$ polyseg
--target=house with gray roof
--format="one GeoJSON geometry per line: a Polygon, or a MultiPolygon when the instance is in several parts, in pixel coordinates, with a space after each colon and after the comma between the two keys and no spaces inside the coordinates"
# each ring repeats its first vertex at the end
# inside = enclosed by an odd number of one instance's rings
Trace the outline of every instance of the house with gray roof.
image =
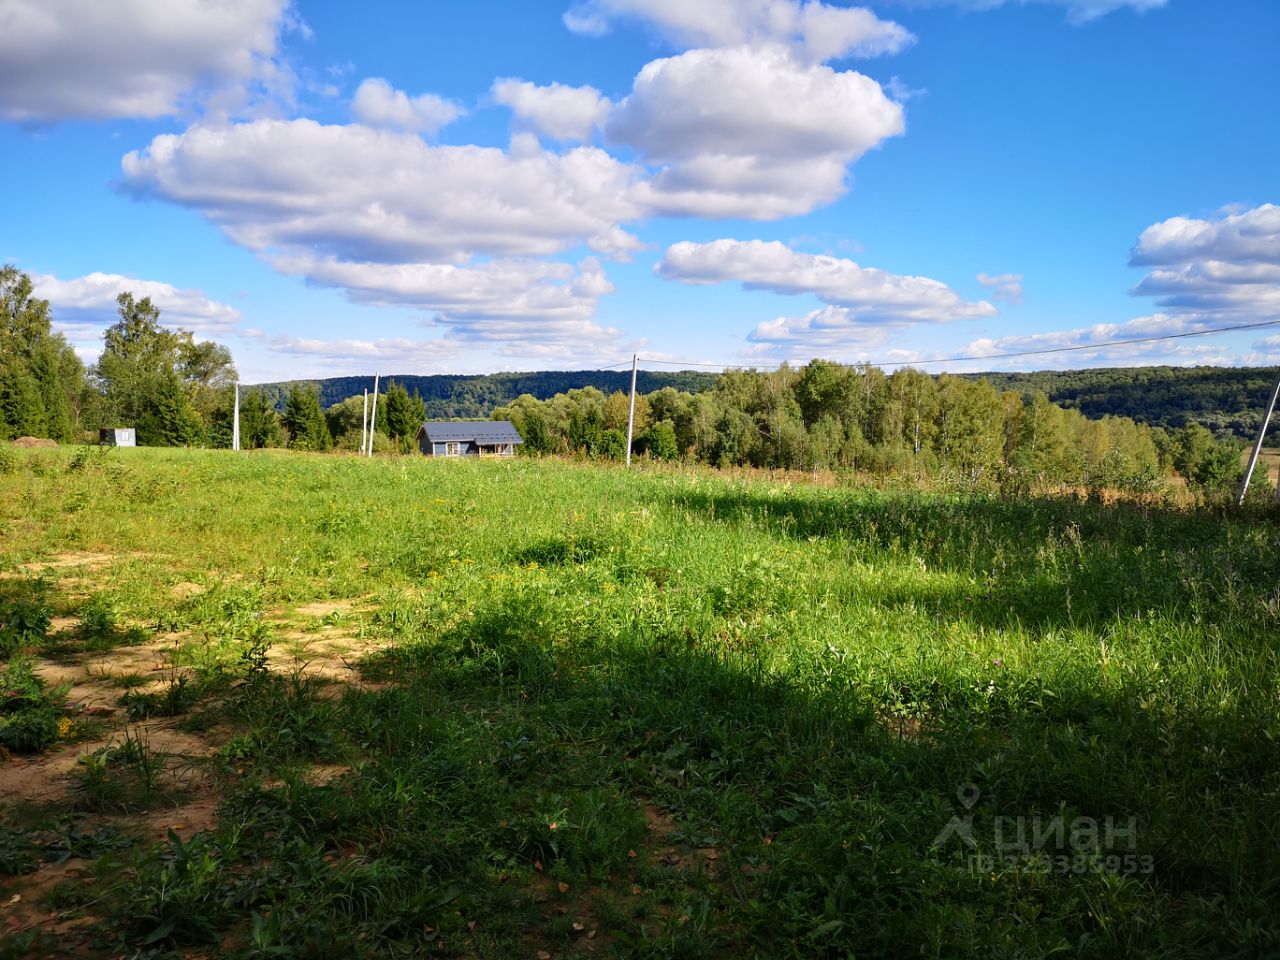
{"type": "Polygon", "coordinates": [[[417,443],[422,454],[429,456],[493,456],[508,457],[513,455],[515,446],[523,442],[522,437],[510,421],[449,421],[429,422],[423,423],[417,434],[417,443]]]}

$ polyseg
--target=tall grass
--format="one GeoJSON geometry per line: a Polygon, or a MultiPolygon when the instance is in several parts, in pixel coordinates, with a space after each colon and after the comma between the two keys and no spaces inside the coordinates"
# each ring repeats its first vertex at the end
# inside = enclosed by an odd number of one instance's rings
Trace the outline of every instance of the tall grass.
{"type": "MultiPolygon", "coordinates": [[[[136,450],[69,469],[60,455],[33,451],[0,481],[1,565],[8,569],[70,551],[115,558],[86,576],[117,621],[182,632],[195,655],[231,671],[270,640],[269,618],[314,599],[358,600],[342,629],[391,644],[365,666],[372,683],[325,700],[300,680],[253,674],[225,709],[234,730],[219,829],[144,853],[103,902],[127,920],[112,947],[214,945],[246,955],[508,955],[608,952],[621,956],[1262,956],[1280,950],[1274,905],[1280,895],[1279,538],[1275,524],[1158,508],[958,493],[836,489],[668,470],[630,471],[549,461],[453,462],[136,450]],[[341,763],[348,771],[322,783],[305,775],[310,762],[341,763]]],[[[73,614],[84,594],[54,583],[50,602],[73,614]]]]}

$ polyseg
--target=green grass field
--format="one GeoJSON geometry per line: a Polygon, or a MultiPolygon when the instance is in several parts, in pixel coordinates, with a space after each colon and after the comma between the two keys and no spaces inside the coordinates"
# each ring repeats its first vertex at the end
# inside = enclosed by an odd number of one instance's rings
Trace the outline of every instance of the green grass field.
{"type": "Polygon", "coordinates": [[[5,714],[13,757],[0,765],[0,875],[8,927],[0,955],[316,957],[1261,957],[1280,953],[1280,537],[1275,523],[1132,505],[816,486],[693,472],[598,467],[553,461],[452,462],[260,453],[15,451],[0,479],[0,601],[8,612],[5,714]],[[19,734],[31,727],[57,739],[25,753],[19,734]],[[32,666],[50,686],[17,696],[32,666]]]}

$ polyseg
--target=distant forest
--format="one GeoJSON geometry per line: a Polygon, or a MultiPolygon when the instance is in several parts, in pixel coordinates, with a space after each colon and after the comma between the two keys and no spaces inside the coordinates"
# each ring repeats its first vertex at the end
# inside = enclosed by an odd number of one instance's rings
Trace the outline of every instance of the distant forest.
{"type": "Polygon", "coordinates": [[[988,381],[999,390],[1016,390],[1025,396],[1040,390],[1056,405],[1077,410],[1093,420],[1110,415],[1127,417],[1149,425],[1177,429],[1196,422],[1218,435],[1254,440],[1267,400],[1280,372],[1280,368],[1150,367],[1093,369],[1057,372],[1009,373],[984,373],[964,376],[988,381]]]}
{"type": "MultiPolygon", "coordinates": [[[[1177,429],[1195,422],[1222,436],[1252,439],[1256,434],[1266,400],[1279,372],[1279,368],[1155,367],[1093,369],[1055,372],[964,374],[964,378],[986,380],[1001,391],[1016,391],[1027,397],[1038,390],[1059,406],[1076,409],[1091,419],[1119,415],[1153,426],[1177,429]]],[[[429,419],[488,418],[497,407],[508,405],[525,393],[543,401],[568,390],[595,387],[606,394],[629,390],[630,370],[610,371],[555,371],[469,375],[387,376],[424,401],[429,419]]],[[[372,377],[342,377],[311,381],[291,381],[260,386],[269,404],[281,412],[295,383],[319,388],[321,405],[327,408],[372,387],[372,377]]],[[[649,393],[669,386],[681,392],[697,393],[713,387],[718,374],[689,371],[667,372],[639,371],[638,392],[649,393]]]]}
{"type": "MultiPolygon", "coordinates": [[[[428,419],[488,419],[496,408],[510,403],[526,393],[542,400],[575,388],[594,387],[605,393],[630,390],[630,369],[625,370],[510,372],[481,375],[391,375],[382,377],[382,386],[394,382],[422,399],[428,419]]],[[[262,384],[255,387],[277,411],[282,412],[293,387],[299,385],[318,389],[321,405],[326,409],[348,398],[358,396],[373,387],[372,375],[262,384]]],[[[717,374],[690,371],[658,372],[640,370],[637,377],[637,392],[648,393],[667,387],[696,394],[714,384],[717,374]]]]}

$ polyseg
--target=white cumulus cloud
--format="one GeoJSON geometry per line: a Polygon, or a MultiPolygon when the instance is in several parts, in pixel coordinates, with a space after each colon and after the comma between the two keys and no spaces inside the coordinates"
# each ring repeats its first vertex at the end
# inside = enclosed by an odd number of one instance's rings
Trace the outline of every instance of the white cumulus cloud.
{"type": "Polygon", "coordinates": [[[515,116],[538,132],[553,139],[565,141],[591,141],[595,129],[603,124],[612,106],[611,101],[592,86],[570,86],[558,83],[540,86],[517,78],[503,78],[495,81],[492,87],[492,94],[496,102],[509,107],[515,116]]]}
{"type": "Polygon", "coordinates": [[[465,113],[461,105],[429,92],[411,97],[403,91],[396,89],[383,78],[368,78],[361,83],[352,101],[352,114],[357,121],[365,125],[432,135],[465,113]]]}
{"type": "Polygon", "coordinates": [[[99,119],[129,117],[153,118],[175,114],[192,98],[207,107],[211,101],[225,106],[245,98],[249,86],[286,83],[288,71],[276,61],[279,33],[291,23],[288,0],[112,0],[0,0],[0,119],[30,124],[50,123],[73,118],[99,119]]]}
{"type": "Polygon", "coordinates": [[[632,198],[639,171],[594,147],[579,147],[563,153],[544,152],[536,143],[515,142],[511,151],[479,146],[431,146],[415,135],[354,125],[323,125],[310,120],[262,120],[230,126],[190,128],[182,134],[157,136],[146,149],[123,157],[124,187],[140,196],[155,196],[195,209],[247,249],[276,254],[305,253],[354,262],[413,263],[465,263],[474,256],[517,257],[555,254],[585,241],[604,254],[624,253],[638,243],[618,225],[643,213],[632,198]]]}
{"type": "Polygon", "coordinates": [[[602,328],[593,319],[599,298],[614,291],[599,261],[589,257],[576,266],[560,262],[536,260],[496,260],[470,268],[446,264],[388,264],[343,262],[334,259],[303,256],[277,258],[272,265],[281,272],[305,276],[310,283],[344,289],[352,301],[380,306],[402,306],[435,313],[430,325],[445,327],[453,342],[466,343],[519,341],[525,349],[532,345],[567,345],[608,340],[616,344],[621,332],[602,328]]]}
{"type": "Polygon", "coordinates": [[[182,328],[204,333],[225,333],[241,320],[240,312],[231,306],[214,300],[198,289],[180,289],[166,283],[109,273],[96,272],[68,281],[49,274],[33,274],[32,280],[36,296],[49,301],[54,318],[71,339],[84,340],[90,331],[100,334],[104,327],[118,320],[116,298],[123,292],[131,292],[136,299],[149,298],[161,311],[160,321],[165,326],[182,328]]]}
{"type": "Polygon", "coordinates": [[[769,330],[774,339],[788,330],[800,338],[817,323],[858,324],[896,324],[933,323],[993,316],[997,310],[987,301],[965,301],[946,284],[927,277],[900,275],[874,268],[866,268],[849,259],[796,252],[778,241],[720,239],[709,243],[681,242],[670,246],[655,270],[664,278],[697,285],[739,281],[746,289],[770,291],[781,294],[811,294],[838,311],[772,321],[769,330]]]}
{"type": "Polygon", "coordinates": [[[1280,265],[1280,206],[1268,203],[1237,213],[1229,213],[1214,221],[1176,216],[1152,225],[1143,231],[1132,251],[1130,261],[1134,266],[1163,266],[1210,261],[1250,261],[1280,265]]]}
{"type": "Polygon", "coordinates": [[[748,341],[755,345],[754,352],[763,357],[801,361],[818,356],[848,362],[872,359],[870,352],[888,346],[892,341],[894,328],[887,325],[869,325],[862,322],[846,307],[826,306],[799,316],[782,316],[758,324],[748,335],[748,341]]]}
{"type": "Polygon", "coordinates": [[[1211,220],[1175,216],[1145,228],[1131,252],[1130,265],[1154,268],[1130,291],[1136,295],[1154,297],[1156,305],[1164,311],[1237,322],[1280,317],[1280,206],[1265,204],[1238,212],[1229,212],[1211,220]]]}
{"type": "Polygon", "coordinates": [[[908,30],[895,23],[882,20],[867,8],[835,6],[812,0],[695,0],[583,0],[569,9],[563,20],[571,31],[589,35],[602,35],[618,20],[633,20],[648,24],[665,39],[681,48],[775,45],[785,46],[796,56],[816,62],[848,56],[873,56],[897,52],[915,40],[908,30]]]}
{"type": "Polygon", "coordinates": [[[837,199],[845,191],[847,167],[868,150],[904,130],[903,110],[874,81],[859,73],[800,63],[780,48],[701,49],[648,63],[636,78],[632,92],[614,109],[605,128],[608,139],[635,148],[646,163],[659,168],[649,187],[649,205],[667,214],[770,219],[806,213],[837,199]]]}
{"type": "Polygon", "coordinates": [[[339,288],[356,302],[426,311],[454,343],[485,343],[520,356],[579,357],[584,350],[617,353],[623,334],[594,322],[596,304],[612,288],[599,262],[590,256],[577,265],[545,259],[584,243],[610,256],[626,256],[639,242],[620,225],[644,213],[632,196],[642,172],[591,146],[558,153],[543,150],[532,135],[516,136],[510,150],[473,146],[432,146],[416,135],[356,125],[324,126],[309,120],[263,120],[229,126],[193,127],[182,134],[158,136],[147,149],[124,157],[124,187],[141,196],[156,196],[193,208],[281,273],[303,277],[310,284],[339,288]]]}

